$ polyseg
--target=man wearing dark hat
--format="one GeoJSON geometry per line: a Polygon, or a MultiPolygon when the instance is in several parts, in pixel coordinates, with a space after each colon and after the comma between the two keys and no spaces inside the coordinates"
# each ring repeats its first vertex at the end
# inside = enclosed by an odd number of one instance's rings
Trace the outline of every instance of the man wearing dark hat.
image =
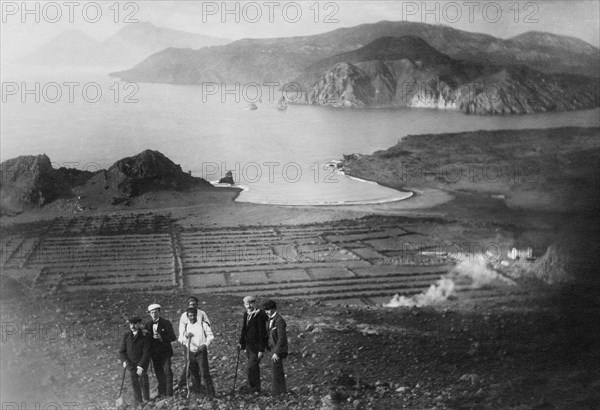
{"type": "Polygon", "coordinates": [[[146,324],[145,329],[150,336],[151,354],[151,358],[158,384],[158,393],[159,397],[168,396],[173,396],[173,373],[171,367],[171,360],[173,353],[171,342],[176,341],[177,339],[170,321],[161,317],[161,306],[158,304],[152,304],[147,308],[151,318],[146,324]]]}
{"type": "Polygon", "coordinates": [[[283,364],[283,359],[288,356],[288,347],[286,327],[286,323],[282,316],[277,311],[276,303],[272,300],[268,300],[263,303],[263,308],[268,316],[268,345],[266,349],[273,353],[271,358],[273,386],[272,390],[274,395],[282,394],[286,394],[286,385],[283,364]]]}
{"type": "Polygon", "coordinates": [[[205,322],[198,320],[198,309],[190,307],[186,311],[188,322],[185,326],[184,330],[179,336],[179,341],[188,349],[189,359],[188,363],[190,375],[193,379],[195,388],[199,393],[202,379],[205,381],[207,394],[211,396],[215,396],[215,391],[211,375],[209,370],[207,349],[214,337],[211,327],[205,322]]]}
{"type": "Polygon", "coordinates": [[[246,311],[244,312],[242,329],[238,348],[244,350],[247,355],[247,372],[249,387],[252,392],[260,392],[261,388],[260,375],[260,361],[263,357],[267,342],[267,316],[264,311],[256,307],[256,300],[254,296],[245,296],[243,301],[246,311]]]}
{"type": "Polygon", "coordinates": [[[146,373],[150,358],[150,339],[142,332],[143,326],[142,319],[136,316],[129,319],[129,324],[130,330],[124,334],[119,354],[123,367],[128,369],[130,373],[135,402],[137,405],[149,399],[149,386],[147,372],[146,373]]]}

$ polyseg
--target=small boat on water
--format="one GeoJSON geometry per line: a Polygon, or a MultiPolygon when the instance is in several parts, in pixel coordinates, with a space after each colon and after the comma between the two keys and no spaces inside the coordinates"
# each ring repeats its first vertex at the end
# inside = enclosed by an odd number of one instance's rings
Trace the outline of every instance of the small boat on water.
{"type": "Polygon", "coordinates": [[[278,102],[278,104],[277,108],[282,111],[287,109],[287,103],[285,97],[281,97],[278,102]]]}
{"type": "Polygon", "coordinates": [[[332,168],[337,170],[342,168],[342,161],[338,160],[331,160],[325,165],[329,168],[332,168]]]}

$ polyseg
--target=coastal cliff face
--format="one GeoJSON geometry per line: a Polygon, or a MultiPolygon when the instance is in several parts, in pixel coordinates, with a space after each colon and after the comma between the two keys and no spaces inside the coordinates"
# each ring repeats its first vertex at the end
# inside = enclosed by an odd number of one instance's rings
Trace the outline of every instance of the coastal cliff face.
{"type": "Polygon", "coordinates": [[[83,171],[72,172],[63,168],[59,169],[54,169],[48,156],[44,154],[35,156],[22,156],[8,160],[0,164],[1,179],[0,188],[0,210],[4,213],[17,213],[33,206],[41,206],[61,197],[71,195],[70,181],[78,181],[91,175],[91,173],[83,171]]]}
{"type": "Polygon", "coordinates": [[[513,66],[502,67],[468,63],[455,60],[439,52],[418,38],[407,36],[399,38],[390,37],[380,39],[358,50],[340,55],[315,65],[320,68],[329,63],[334,64],[325,70],[318,82],[310,87],[309,82],[314,78],[315,67],[296,80],[309,90],[305,97],[305,103],[340,107],[379,107],[383,106],[435,108],[457,110],[471,114],[520,114],[594,108],[600,105],[600,93],[597,79],[565,74],[545,74],[525,67],[513,66]]]}
{"type": "Polygon", "coordinates": [[[0,209],[3,214],[12,214],[19,213],[31,208],[45,205],[59,198],[94,196],[99,201],[108,200],[125,196],[127,198],[134,197],[150,191],[173,190],[184,190],[194,187],[205,189],[216,189],[208,182],[201,178],[196,178],[182,171],[180,167],[158,151],[147,150],[137,155],[119,160],[107,170],[92,172],[64,168],[54,169],[47,155],[24,156],[8,160],[1,164],[0,209]]]}

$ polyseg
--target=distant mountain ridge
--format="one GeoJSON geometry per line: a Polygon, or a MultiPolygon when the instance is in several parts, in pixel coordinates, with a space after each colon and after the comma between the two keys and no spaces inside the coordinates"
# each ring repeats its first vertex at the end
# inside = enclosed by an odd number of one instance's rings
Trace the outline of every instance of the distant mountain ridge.
{"type": "Polygon", "coordinates": [[[505,40],[485,34],[462,31],[445,26],[411,22],[399,22],[384,21],[376,23],[337,29],[323,34],[285,38],[255,39],[244,39],[222,46],[207,48],[195,51],[175,49],[164,50],[151,56],[130,69],[112,74],[127,81],[181,84],[199,84],[203,82],[276,82],[285,83],[302,75],[307,68],[323,59],[361,48],[381,37],[395,37],[410,36],[419,37],[436,50],[443,50],[444,54],[456,60],[462,60],[473,63],[504,66],[511,65],[523,65],[547,73],[566,73],[598,77],[600,72],[599,49],[582,40],[546,33],[527,33],[505,40]]]}
{"type": "Polygon", "coordinates": [[[77,30],[66,30],[35,51],[21,58],[18,63],[30,65],[47,66],[87,66],[126,67],[136,63],[152,54],[169,47],[191,48],[198,49],[207,46],[228,44],[229,40],[156,26],[148,22],[140,22],[126,25],[116,33],[103,41],[98,41],[77,30]]]}

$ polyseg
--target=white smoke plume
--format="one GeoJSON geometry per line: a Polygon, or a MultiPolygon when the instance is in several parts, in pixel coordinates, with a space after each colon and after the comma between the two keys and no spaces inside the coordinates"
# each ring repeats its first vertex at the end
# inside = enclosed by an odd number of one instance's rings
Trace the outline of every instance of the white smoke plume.
{"type": "Polygon", "coordinates": [[[489,267],[485,257],[483,254],[476,254],[469,258],[465,258],[456,265],[449,275],[456,277],[464,277],[470,280],[472,289],[477,289],[487,285],[491,285],[495,282],[502,282],[508,285],[515,285],[516,283],[491,269],[489,267]]]}
{"type": "Polygon", "coordinates": [[[465,279],[469,282],[472,289],[477,289],[487,285],[500,282],[510,285],[515,285],[515,282],[501,275],[489,268],[484,255],[480,254],[476,254],[469,258],[464,258],[455,266],[451,272],[443,276],[436,283],[431,285],[426,291],[419,294],[408,297],[397,294],[393,296],[391,300],[382,306],[389,307],[420,307],[442,302],[454,295],[456,286],[455,280],[461,280],[465,279]]]}
{"type": "Polygon", "coordinates": [[[436,283],[431,285],[427,291],[410,297],[401,296],[398,294],[394,295],[390,302],[383,305],[386,307],[421,307],[445,300],[454,293],[454,282],[450,279],[442,276],[436,283]]]}

